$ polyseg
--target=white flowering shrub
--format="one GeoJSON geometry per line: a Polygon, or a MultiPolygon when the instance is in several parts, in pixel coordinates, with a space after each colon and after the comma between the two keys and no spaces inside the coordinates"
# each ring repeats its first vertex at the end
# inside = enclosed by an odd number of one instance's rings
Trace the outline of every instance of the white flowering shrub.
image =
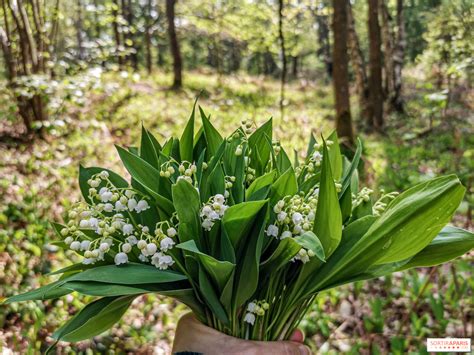
{"type": "Polygon", "coordinates": [[[255,129],[252,123],[246,122],[227,138],[223,138],[200,109],[202,127],[196,133],[194,110],[181,138],[171,138],[162,144],[144,127],[139,148],[117,148],[120,158],[131,176],[130,182],[108,169],[80,167],[79,182],[84,201],[73,205],[64,224],[52,223],[62,240],[61,246],[80,255],[82,261],[52,273],[63,275],[47,286],[10,298],[7,302],[56,298],[74,292],[98,297],[52,335],[59,341],[78,341],[92,337],[106,330],[119,320],[135,297],[147,293],[158,293],[172,297],[188,305],[200,321],[227,334],[247,339],[266,340],[288,339],[313,300],[321,291],[354,281],[374,278],[410,268],[443,263],[469,251],[474,245],[474,235],[462,229],[446,226],[462,200],[465,190],[455,175],[440,177],[421,183],[402,193],[382,193],[377,200],[369,187],[359,187],[358,168],[362,149],[360,141],[351,161],[341,154],[336,133],[319,142],[311,135],[305,161],[291,161],[279,143],[272,140],[272,120],[255,129]]]}

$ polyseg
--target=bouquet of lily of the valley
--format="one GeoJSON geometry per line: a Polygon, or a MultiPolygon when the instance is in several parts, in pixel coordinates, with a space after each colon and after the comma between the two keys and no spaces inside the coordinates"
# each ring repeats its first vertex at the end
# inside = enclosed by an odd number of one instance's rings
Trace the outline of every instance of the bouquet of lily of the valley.
{"type": "Polygon", "coordinates": [[[139,147],[117,148],[120,158],[131,176],[130,182],[112,171],[96,167],[80,168],[80,188],[85,200],[73,206],[64,225],[52,223],[62,240],[61,247],[75,251],[83,261],[52,273],[61,276],[55,281],[38,289],[10,298],[7,302],[52,299],[74,292],[98,297],[54,333],[54,339],[73,342],[92,337],[108,329],[121,318],[135,298],[145,293],[156,293],[172,297],[188,306],[199,321],[222,332],[239,338],[271,341],[288,339],[316,296],[323,290],[359,280],[364,280],[415,267],[439,264],[466,253],[474,246],[474,235],[464,230],[446,226],[462,200],[465,189],[454,174],[422,182],[400,194],[384,193],[376,199],[371,189],[359,186],[358,171],[362,149],[359,141],[351,160],[341,154],[336,134],[317,140],[311,136],[305,159],[291,158],[272,136],[272,120],[255,129],[252,122],[245,122],[227,138],[223,138],[200,108],[201,123],[196,133],[194,110],[180,138],[171,138],[162,144],[144,127],[139,147]]]}

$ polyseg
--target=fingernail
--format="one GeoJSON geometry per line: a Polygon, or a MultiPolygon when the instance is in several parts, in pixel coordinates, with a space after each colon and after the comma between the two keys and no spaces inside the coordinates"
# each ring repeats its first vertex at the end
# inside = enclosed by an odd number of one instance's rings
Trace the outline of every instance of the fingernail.
{"type": "Polygon", "coordinates": [[[310,355],[311,353],[307,346],[301,345],[300,347],[299,345],[299,350],[301,355],[310,355]]]}

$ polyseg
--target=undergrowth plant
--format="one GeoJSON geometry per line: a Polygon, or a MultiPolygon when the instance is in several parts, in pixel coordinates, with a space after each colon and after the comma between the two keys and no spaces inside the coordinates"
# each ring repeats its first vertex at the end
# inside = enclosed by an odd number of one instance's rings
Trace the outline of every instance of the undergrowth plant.
{"type": "Polygon", "coordinates": [[[74,342],[93,337],[108,329],[121,318],[135,298],[146,293],[156,293],[172,297],[189,306],[198,320],[222,332],[239,338],[270,341],[288,339],[319,292],[347,283],[374,278],[410,268],[440,264],[464,254],[474,246],[474,236],[467,231],[447,226],[463,197],[465,190],[455,175],[439,177],[421,183],[401,193],[384,193],[377,198],[371,188],[359,186],[358,170],[362,149],[360,141],[351,161],[341,154],[336,133],[317,141],[312,135],[303,161],[295,153],[294,161],[272,136],[272,119],[257,128],[250,122],[245,122],[226,139],[211,124],[209,117],[199,108],[202,124],[196,133],[194,109],[181,137],[171,138],[162,144],[144,127],[139,147],[117,148],[118,154],[131,177],[130,181],[109,170],[97,167],[80,167],[79,181],[84,200],[73,205],[65,224],[51,223],[63,241],[56,243],[81,255],[82,261],[52,273],[61,276],[55,281],[38,289],[9,298],[7,302],[52,299],[74,292],[97,297],[52,335],[57,340],[74,342]]]}

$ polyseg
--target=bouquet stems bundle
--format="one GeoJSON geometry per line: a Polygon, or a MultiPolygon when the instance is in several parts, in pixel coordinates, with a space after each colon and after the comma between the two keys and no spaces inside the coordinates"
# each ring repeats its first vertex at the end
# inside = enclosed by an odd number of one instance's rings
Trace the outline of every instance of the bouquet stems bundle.
{"type": "Polygon", "coordinates": [[[144,127],[139,147],[117,148],[120,158],[131,176],[130,182],[111,171],[96,167],[80,168],[80,186],[84,199],[69,210],[67,224],[52,223],[62,240],[59,245],[80,255],[83,261],[52,273],[61,275],[57,281],[36,290],[10,298],[7,302],[52,299],[74,292],[98,297],[53,334],[57,340],[78,341],[92,337],[108,329],[121,318],[135,298],[145,293],[156,293],[175,298],[190,307],[199,321],[222,332],[239,338],[270,341],[288,339],[316,296],[322,291],[347,283],[374,278],[410,268],[440,264],[464,254],[474,246],[474,235],[464,230],[447,226],[463,197],[465,189],[454,175],[436,178],[417,185],[400,194],[393,193],[383,194],[376,199],[371,189],[359,186],[358,171],[362,148],[359,142],[351,161],[341,154],[336,133],[318,141],[311,135],[305,159],[291,161],[286,151],[272,138],[272,120],[257,128],[247,121],[225,139],[212,125],[207,115],[200,108],[201,128],[195,132],[195,114],[194,110],[180,138],[171,138],[162,144],[144,127]]]}

